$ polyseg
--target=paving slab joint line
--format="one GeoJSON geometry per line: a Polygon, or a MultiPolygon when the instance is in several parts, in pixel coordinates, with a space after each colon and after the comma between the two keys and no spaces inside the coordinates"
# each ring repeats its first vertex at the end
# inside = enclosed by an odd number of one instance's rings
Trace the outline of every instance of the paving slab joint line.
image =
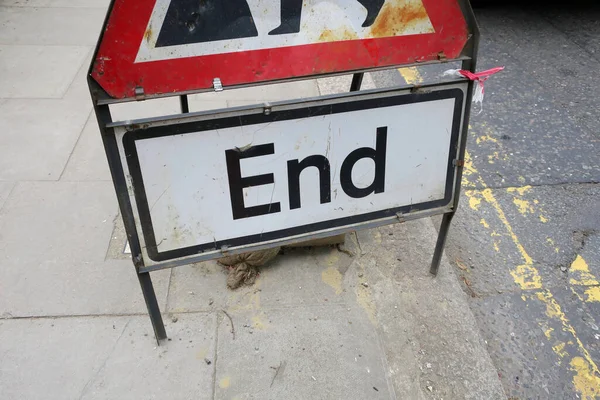
{"type": "MultiPolygon", "coordinates": [[[[173,268],[171,268],[169,274],[169,276],[167,286],[167,290],[165,302],[165,310],[163,311],[167,312],[170,308],[169,307],[169,303],[171,290],[171,286],[173,274],[173,268]]],[[[107,252],[108,254],[108,249],[107,252]]]]}
{"type": "MultiPolygon", "coordinates": [[[[110,259],[110,254],[111,250],[112,242],[117,237],[116,230],[118,224],[121,219],[121,215],[119,207],[117,205],[117,211],[112,221],[112,227],[110,239],[107,246],[104,258],[105,263],[110,259]]],[[[127,233],[125,232],[126,245],[128,241],[127,237],[127,233]]],[[[124,250],[119,250],[124,254],[125,254],[124,250]]],[[[132,257],[128,257],[128,260],[132,260],[132,257]]],[[[135,267],[134,270],[135,272],[135,267]]],[[[170,280],[169,283],[170,285],[170,280]]]]}
{"type": "Polygon", "coordinates": [[[215,340],[213,356],[213,360],[212,383],[212,399],[215,400],[216,398],[217,376],[218,351],[219,337],[219,329],[221,320],[220,315],[221,313],[217,312],[215,318],[216,319],[215,324],[215,340]]]}
{"type": "Polygon", "coordinates": [[[160,313],[164,316],[171,315],[185,315],[202,314],[206,314],[217,313],[221,310],[215,309],[212,309],[208,310],[186,310],[166,312],[160,313]]]}
{"type": "Polygon", "coordinates": [[[89,387],[104,369],[108,361],[111,357],[115,350],[120,340],[123,336],[128,326],[132,319],[129,319],[125,324],[120,334],[115,341],[111,350],[107,354],[101,365],[96,372],[92,374],[84,386],[79,397],[79,400],[83,399],[84,396],[87,392],[89,387]]]}
{"type": "Polygon", "coordinates": [[[9,199],[13,193],[16,187],[19,182],[18,181],[14,181],[13,180],[12,185],[6,197],[4,202],[1,204],[0,205],[0,211],[1,213],[8,202],[9,199]]]}
{"type": "MultiPolygon", "coordinates": [[[[92,58],[95,52],[95,46],[83,46],[79,45],[78,47],[88,47],[88,53],[86,53],[83,61],[80,67],[70,83],[60,98],[60,100],[64,100],[66,98],[74,84],[80,77],[80,73],[82,70],[87,71],[89,67],[87,64],[87,60],[92,58]]],[[[86,75],[87,78],[87,72],[86,75]]],[[[87,83],[86,86],[87,89],[87,83]]],[[[88,118],[89,120],[89,115],[88,118]]]]}
{"type": "Polygon", "coordinates": [[[385,379],[390,395],[390,400],[397,400],[398,398],[396,394],[395,387],[390,372],[390,367],[383,344],[383,341],[381,337],[382,329],[378,323],[375,329],[378,349],[380,354],[380,358],[384,368],[385,374],[385,379]]]}
{"type": "MultiPolygon", "coordinates": [[[[142,312],[138,313],[134,313],[92,314],[81,314],[59,315],[42,315],[20,316],[4,316],[0,317],[0,321],[20,320],[27,319],[58,319],[81,318],[91,318],[114,317],[134,317],[143,316],[148,317],[147,312],[142,312]]],[[[169,313],[170,314],[210,314],[216,312],[216,310],[210,310],[206,311],[200,310],[195,311],[185,311],[169,313]]],[[[163,317],[167,317],[167,313],[162,313],[163,317]]]]}
{"type": "Polygon", "coordinates": [[[90,117],[94,111],[90,110],[79,132],[77,139],[70,152],[59,176],[55,181],[61,181],[62,178],[65,172],[74,153],[76,148],[80,141],[88,121],[90,117]]]}

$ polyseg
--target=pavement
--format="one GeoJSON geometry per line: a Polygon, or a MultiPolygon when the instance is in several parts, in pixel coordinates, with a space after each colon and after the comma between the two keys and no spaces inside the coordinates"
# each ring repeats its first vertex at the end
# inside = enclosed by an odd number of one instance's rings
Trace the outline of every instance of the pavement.
{"type": "MultiPolygon", "coordinates": [[[[344,247],[301,248],[288,250],[262,271],[254,286],[232,291],[226,289],[226,272],[214,261],[151,273],[170,339],[157,347],[124,236],[116,201],[87,88],[85,76],[108,2],[92,0],[1,0],[0,5],[0,329],[0,399],[341,399],[505,399],[504,391],[465,295],[447,259],[443,259],[439,276],[434,279],[427,273],[437,233],[431,220],[427,219],[348,235],[344,247]]],[[[323,94],[349,90],[349,76],[192,96],[190,102],[191,111],[323,94]]],[[[114,120],[179,112],[177,98],[112,106],[114,120]]],[[[374,79],[367,75],[364,86],[375,87],[374,79]]]]}

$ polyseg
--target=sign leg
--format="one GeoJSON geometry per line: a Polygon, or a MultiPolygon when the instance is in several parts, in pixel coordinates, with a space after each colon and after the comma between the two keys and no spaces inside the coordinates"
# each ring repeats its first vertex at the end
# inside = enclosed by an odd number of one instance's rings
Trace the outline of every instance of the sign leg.
{"type": "Polygon", "coordinates": [[[138,277],[151,321],[157,342],[160,346],[160,341],[166,339],[167,335],[156,296],[149,273],[147,271],[143,273],[138,273],[138,277]]]}
{"type": "Polygon", "coordinates": [[[449,230],[450,224],[455,212],[451,212],[443,215],[443,217],[440,228],[434,253],[433,258],[430,269],[430,273],[435,276],[437,275],[447,236],[449,230]]]}
{"type": "Polygon", "coordinates": [[[359,91],[363,81],[364,73],[354,73],[353,76],[350,89],[351,92],[355,91],[359,91]]]}
{"type": "Polygon", "coordinates": [[[187,95],[182,95],[180,96],[180,100],[181,112],[184,113],[189,113],[189,108],[188,99],[187,95]]]}

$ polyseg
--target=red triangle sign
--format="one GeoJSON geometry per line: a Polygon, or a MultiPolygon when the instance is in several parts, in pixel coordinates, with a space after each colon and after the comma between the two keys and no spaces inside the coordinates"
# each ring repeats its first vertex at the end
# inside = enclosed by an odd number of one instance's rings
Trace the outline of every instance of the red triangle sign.
{"type": "Polygon", "coordinates": [[[224,87],[332,73],[347,72],[437,60],[442,57],[449,60],[459,57],[469,37],[469,30],[458,0],[334,0],[328,1],[268,0],[114,0],[93,63],[91,76],[113,98],[134,98],[136,88],[142,88],[146,96],[173,94],[211,89],[215,78],[219,78],[224,87]]]}

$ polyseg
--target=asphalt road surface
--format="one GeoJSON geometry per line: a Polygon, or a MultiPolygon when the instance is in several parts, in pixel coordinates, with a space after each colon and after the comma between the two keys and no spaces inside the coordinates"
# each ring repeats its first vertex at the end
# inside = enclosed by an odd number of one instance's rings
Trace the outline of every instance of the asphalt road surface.
{"type": "MultiPolygon", "coordinates": [[[[462,198],[459,211],[453,222],[446,250],[461,280],[507,395],[511,399],[600,399],[600,168],[600,5],[577,6],[567,2],[564,6],[542,6],[489,5],[476,11],[482,34],[478,70],[501,66],[507,68],[486,82],[486,96],[482,112],[475,108],[471,120],[462,198]]],[[[373,74],[377,86],[436,80],[447,65],[404,69],[373,74]]]]}

